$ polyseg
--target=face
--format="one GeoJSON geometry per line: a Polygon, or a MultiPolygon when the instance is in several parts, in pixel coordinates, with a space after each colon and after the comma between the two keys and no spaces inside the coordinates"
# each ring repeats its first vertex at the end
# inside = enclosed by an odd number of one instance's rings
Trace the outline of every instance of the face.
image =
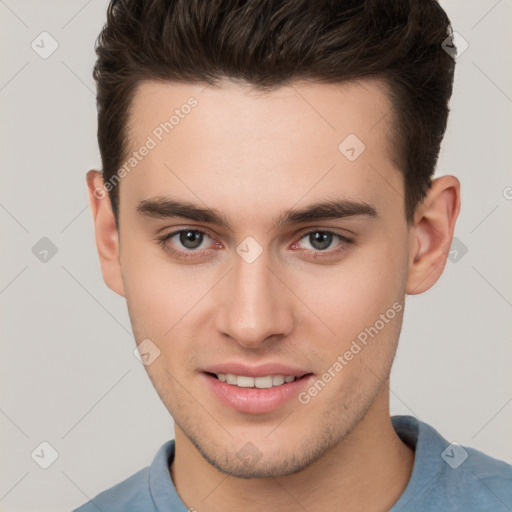
{"type": "Polygon", "coordinates": [[[149,377],[176,423],[176,435],[186,436],[206,460],[225,473],[240,477],[282,476],[305,468],[345,438],[365,415],[381,405],[401,326],[409,260],[408,228],[405,220],[402,175],[394,165],[390,124],[391,106],[378,80],[338,85],[297,84],[261,94],[227,82],[220,87],[145,82],[135,93],[130,119],[130,152],[138,151],[137,162],[119,183],[121,293],[126,297],[136,342],[146,341],[149,377]],[[164,124],[175,111],[172,128],[164,124]],[[282,383],[284,377],[294,377],[295,381],[282,383]]]}

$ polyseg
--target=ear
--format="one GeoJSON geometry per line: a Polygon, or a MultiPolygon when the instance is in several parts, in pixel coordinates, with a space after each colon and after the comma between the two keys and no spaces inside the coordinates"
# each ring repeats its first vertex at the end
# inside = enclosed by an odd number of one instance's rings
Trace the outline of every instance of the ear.
{"type": "Polygon", "coordinates": [[[424,200],[419,207],[409,233],[410,248],[409,269],[406,286],[406,294],[417,294],[422,293],[432,287],[441,275],[444,269],[451,244],[456,221],[460,210],[460,182],[455,176],[442,176],[432,181],[432,186],[424,200]]]}
{"type": "Polygon", "coordinates": [[[111,203],[107,191],[104,187],[104,183],[102,173],[96,170],[90,170],[86,176],[88,188],[90,209],[92,213],[95,231],[96,244],[99,255],[103,278],[108,287],[115,292],[124,297],[125,296],[121,270],[120,257],[120,249],[119,238],[111,203]]]}

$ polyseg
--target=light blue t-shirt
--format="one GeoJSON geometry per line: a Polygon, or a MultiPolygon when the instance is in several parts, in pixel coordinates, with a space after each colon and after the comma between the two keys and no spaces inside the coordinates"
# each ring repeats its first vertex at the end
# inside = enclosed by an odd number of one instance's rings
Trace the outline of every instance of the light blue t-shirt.
{"type": "MultiPolygon", "coordinates": [[[[411,416],[404,415],[391,417],[393,426],[400,438],[415,451],[415,459],[411,478],[402,495],[389,512],[446,512],[450,511],[465,512],[512,512],[512,465],[491,457],[475,449],[448,442],[431,426],[411,416]]],[[[174,456],[174,440],[170,440],[159,449],[150,467],[144,468],[118,484],[103,492],[72,512],[188,512],[187,508],[178,495],[169,474],[168,467],[174,456]]]]}

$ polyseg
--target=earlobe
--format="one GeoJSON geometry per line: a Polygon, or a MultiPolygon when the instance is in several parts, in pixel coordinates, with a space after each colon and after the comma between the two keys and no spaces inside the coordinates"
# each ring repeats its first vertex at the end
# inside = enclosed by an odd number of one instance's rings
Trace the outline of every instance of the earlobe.
{"type": "Polygon", "coordinates": [[[444,270],[452,239],[456,221],[460,210],[460,182],[455,176],[443,176],[434,180],[427,196],[419,208],[413,225],[410,229],[410,254],[409,269],[406,288],[406,294],[419,294],[431,288],[439,278],[444,270]]]}
{"type": "Polygon", "coordinates": [[[99,256],[103,278],[108,287],[123,297],[125,296],[120,261],[120,252],[119,235],[115,224],[115,220],[109,196],[103,185],[104,185],[102,173],[96,170],[91,170],[87,172],[86,179],[88,188],[89,202],[94,224],[96,244],[99,256]]]}

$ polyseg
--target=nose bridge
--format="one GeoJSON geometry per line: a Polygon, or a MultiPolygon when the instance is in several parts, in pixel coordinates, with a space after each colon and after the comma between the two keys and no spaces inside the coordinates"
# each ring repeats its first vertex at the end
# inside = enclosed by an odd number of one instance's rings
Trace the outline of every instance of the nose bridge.
{"type": "Polygon", "coordinates": [[[254,348],[271,336],[286,335],[291,327],[291,317],[290,304],[283,285],[270,269],[270,260],[268,252],[251,245],[240,244],[237,250],[237,255],[234,260],[233,269],[228,280],[228,299],[222,316],[224,322],[219,327],[223,333],[228,335],[242,345],[254,348]]]}

